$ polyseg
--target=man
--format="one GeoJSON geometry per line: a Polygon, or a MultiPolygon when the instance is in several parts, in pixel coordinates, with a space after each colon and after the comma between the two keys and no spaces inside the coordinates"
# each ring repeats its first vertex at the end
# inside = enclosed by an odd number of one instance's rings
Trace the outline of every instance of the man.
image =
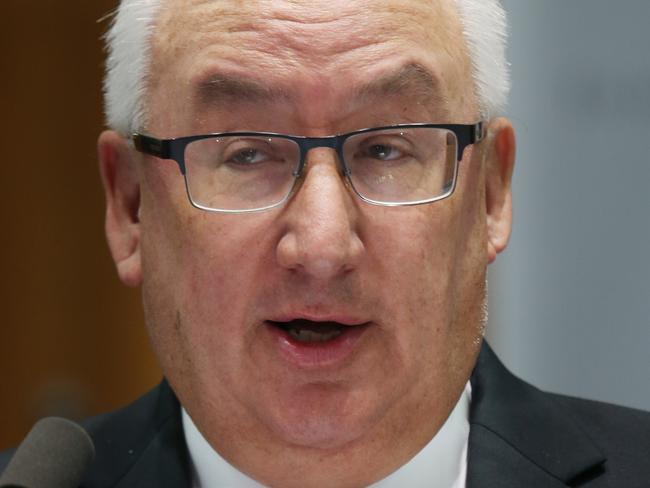
{"type": "Polygon", "coordinates": [[[99,137],[99,157],[107,201],[106,235],[121,279],[129,286],[142,286],[147,326],[166,381],[136,404],[88,423],[98,454],[84,486],[253,486],[306,487],[411,486],[477,487],[646,486],[650,472],[641,459],[649,451],[650,421],[643,413],[543,394],[508,374],[482,340],[486,317],[486,268],[506,246],[511,226],[511,180],[516,146],[510,121],[495,117],[507,97],[503,12],[495,0],[271,1],[123,0],[110,33],[106,96],[110,129],[99,137]]]}

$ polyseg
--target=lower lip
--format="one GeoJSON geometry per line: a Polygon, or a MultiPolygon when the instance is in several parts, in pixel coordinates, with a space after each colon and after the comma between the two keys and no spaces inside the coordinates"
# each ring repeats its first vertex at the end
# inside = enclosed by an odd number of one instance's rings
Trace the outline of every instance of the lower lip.
{"type": "Polygon", "coordinates": [[[339,336],[329,341],[321,342],[300,342],[294,339],[284,330],[267,323],[266,327],[269,331],[281,357],[293,365],[305,369],[313,369],[339,366],[352,356],[362,336],[370,324],[352,326],[339,336]]]}

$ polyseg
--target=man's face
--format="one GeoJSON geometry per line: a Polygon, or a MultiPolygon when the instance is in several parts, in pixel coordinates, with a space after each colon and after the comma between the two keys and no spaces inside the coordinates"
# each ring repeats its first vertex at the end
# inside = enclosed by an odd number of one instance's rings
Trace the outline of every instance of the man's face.
{"type": "MultiPolygon", "coordinates": [[[[460,165],[459,182],[453,197],[430,205],[391,208],[370,205],[355,197],[338,171],[335,151],[320,148],[310,152],[299,189],[284,206],[261,213],[231,215],[203,212],[190,206],[177,164],[148,157],[137,162],[140,188],[139,224],[145,311],[153,343],[164,372],[186,409],[209,441],[227,455],[235,438],[258,444],[334,450],[369,441],[380,447],[399,432],[427,442],[443,423],[467,381],[480,345],[488,235],[486,229],[484,147],[469,146],[460,165]],[[327,322],[342,324],[343,333],[333,341],[301,342],[276,325],[290,323],[320,327],[327,322]]],[[[323,137],[367,127],[410,122],[473,123],[479,119],[464,42],[453,2],[383,0],[233,1],[168,0],[158,22],[153,48],[146,132],[162,138],[238,130],[266,131],[323,137]]]]}

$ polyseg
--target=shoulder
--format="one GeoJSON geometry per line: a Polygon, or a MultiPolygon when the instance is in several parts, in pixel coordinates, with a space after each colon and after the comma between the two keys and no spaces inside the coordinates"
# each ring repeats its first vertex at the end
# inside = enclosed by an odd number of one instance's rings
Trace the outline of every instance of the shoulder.
{"type": "Polygon", "coordinates": [[[186,451],[180,416],[180,404],[167,382],[163,381],[160,385],[130,405],[120,410],[93,418],[83,423],[93,440],[96,452],[95,461],[89,471],[83,486],[88,488],[112,486],[119,481],[120,486],[185,486],[188,478],[186,451]]]}
{"type": "Polygon", "coordinates": [[[174,406],[170,399],[163,400],[163,397],[170,396],[169,387],[164,382],[132,403],[120,409],[93,417],[82,422],[82,426],[86,429],[95,443],[95,447],[100,449],[105,444],[113,446],[117,442],[122,442],[128,444],[137,443],[139,438],[146,438],[159,429],[161,423],[165,422],[169,416],[174,415],[174,406]]]}
{"type": "Polygon", "coordinates": [[[582,399],[556,394],[547,394],[584,432],[605,455],[607,459],[604,468],[613,479],[622,482],[627,479],[630,473],[641,472],[646,480],[650,480],[650,464],[647,460],[650,456],[650,412],[615,405],[601,402],[582,399]]]}
{"type": "Polygon", "coordinates": [[[635,409],[602,402],[549,393],[551,398],[574,417],[575,421],[588,429],[592,438],[599,439],[615,444],[619,450],[625,450],[626,446],[622,445],[621,439],[625,439],[628,448],[631,440],[636,440],[650,448],[650,412],[635,409]]]}
{"type": "MultiPolygon", "coordinates": [[[[650,413],[600,402],[580,399],[541,391],[510,373],[498,359],[488,345],[484,343],[472,379],[472,406],[470,414],[470,457],[469,471],[476,483],[489,475],[503,480],[506,475],[513,482],[502,486],[556,486],[557,481],[573,486],[599,488],[624,486],[628,488],[648,486],[650,478],[650,464],[646,461],[650,453],[650,413]]],[[[491,486],[471,483],[467,486],[491,486]]]]}

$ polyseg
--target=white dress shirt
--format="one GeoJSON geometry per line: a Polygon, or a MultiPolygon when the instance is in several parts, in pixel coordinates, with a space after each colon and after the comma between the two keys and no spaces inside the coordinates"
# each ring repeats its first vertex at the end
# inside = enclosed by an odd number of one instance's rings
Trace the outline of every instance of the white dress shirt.
{"type": "MultiPolygon", "coordinates": [[[[390,475],[370,487],[378,488],[465,488],[466,484],[467,459],[469,432],[469,411],[471,400],[471,386],[468,382],[458,402],[446,422],[430,442],[408,462],[390,475]]],[[[189,451],[193,482],[193,488],[264,488],[264,486],[239,471],[220,456],[210,445],[198,430],[186,411],[182,408],[182,420],[185,438],[189,451]]]]}

